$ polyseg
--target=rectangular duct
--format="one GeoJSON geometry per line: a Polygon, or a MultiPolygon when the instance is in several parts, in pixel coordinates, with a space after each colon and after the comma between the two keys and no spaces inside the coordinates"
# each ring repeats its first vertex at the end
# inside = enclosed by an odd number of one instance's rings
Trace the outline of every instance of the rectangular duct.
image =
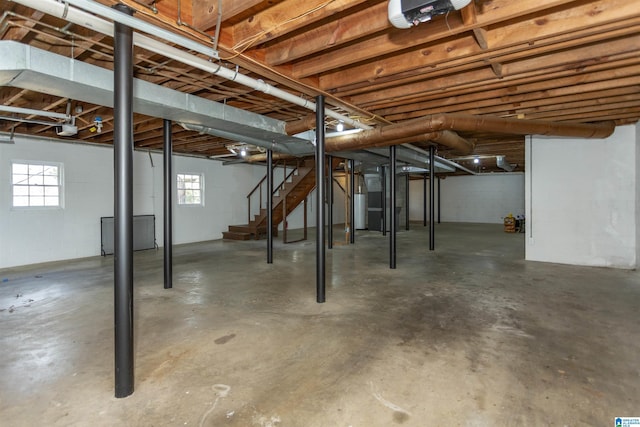
{"type": "MultiPolygon", "coordinates": [[[[313,152],[313,146],[309,141],[289,136],[285,132],[285,123],[281,121],[157,85],[138,79],[134,79],[134,89],[133,110],[137,113],[178,122],[200,125],[237,135],[239,137],[246,136],[263,143],[269,149],[274,141],[288,146],[288,152],[292,154],[313,152]]],[[[52,53],[13,41],[0,41],[0,56],[3,60],[0,64],[0,86],[10,86],[113,108],[113,72],[109,70],[52,53]]]]}

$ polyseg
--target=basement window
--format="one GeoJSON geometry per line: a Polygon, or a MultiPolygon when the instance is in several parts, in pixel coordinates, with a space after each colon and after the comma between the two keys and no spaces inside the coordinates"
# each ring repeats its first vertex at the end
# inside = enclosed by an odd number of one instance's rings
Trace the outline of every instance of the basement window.
{"type": "Polygon", "coordinates": [[[178,202],[179,205],[197,205],[201,206],[204,205],[204,199],[203,188],[204,178],[202,174],[177,174],[177,180],[178,202]]]}
{"type": "Polygon", "coordinates": [[[26,162],[20,161],[14,161],[11,168],[12,178],[12,207],[17,208],[62,208],[63,183],[62,176],[63,169],[62,164],[56,163],[49,163],[30,161],[26,162]]]}

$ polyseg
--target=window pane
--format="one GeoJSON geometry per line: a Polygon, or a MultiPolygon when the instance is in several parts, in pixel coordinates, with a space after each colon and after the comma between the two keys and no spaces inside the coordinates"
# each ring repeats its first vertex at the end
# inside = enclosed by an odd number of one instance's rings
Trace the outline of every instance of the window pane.
{"type": "Polygon", "coordinates": [[[30,164],[28,167],[29,172],[27,172],[31,175],[43,175],[44,165],[36,165],[30,164]]]}
{"type": "Polygon", "coordinates": [[[29,195],[33,197],[36,196],[43,196],[44,194],[44,188],[46,187],[40,186],[31,186],[33,187],[29,187],[29,195]]]}
{"type": "Polygon", "coordinates": [[[13,199],[13,205],[15,206],[22,207],[29,206],[29,198],[26,196],[14,196],[13,199]]]}
{"type": "Polygon", "coordinates": [[[45,196],[54,196],[57,198],[59,194],[59,187],[44,187],[45,193],[44,191],[45,196]]]}
{"type": "Polygon", "coordinates": [[[53,176],[44,175],[43,180],[44,185],[48,185],[57,186],[58,184],[58,177],[57,175],[53,176]]]}
{"type": "Polygon", "coordinates": [[[14,174],[13,177],[13,184],[24,184],[24,185],[28,184],[28,175],[24,174],[14,174]]]}
{"type": "Polygon", "coordinates": [[[40,196],[36,197],[32,196],[29,199],[29,206],[45,206],[44,201],[44,196],[40,196]]]}
{"type": "Polygon", "coordinates": [[[37,176],[30,176],[28,180],[28,184],[31,185],[35,186],[38,185],[43,185],[44,183],[43,176],[39,175],[35,175],[37,176]]]}
{"type": "Polygon", "coordinates": [[[44,175],[51,176],[58,176],[58,168],[57,166],[53,166],[45,165],[44,168],[44,175]]]}
{"type": "Polygon", "coordinates": [[[21,174],[25,175],[28,174],[28,165],[24,164],[16,163],[14,163],[12,167],[12,173],[15,174],[21,174]]]}
{"type": "Polygon", "coordinates": [[[28,196],[29,192],[29,187],[27,186],[13,186],[13,192],[14,196],[28,196]]]}
{"type": "Polygon", "coordinates": [[[178,204],[192,205],[195,204],[202,204],[201,184],[202,176],[193,174],[177,174],[178,200],[178,204]]]}
{"type": "Polygon", "coordinates": [[[45,196],[44,201],[45,206],[59,206],[59,201],[58,197],[46,197],[45,196]]]}
{"type": "Polygon", "coordinates": [[[61,203],[60,197],[62,184],[60,178],[61,170],[61,166],[56,165],[19,163],[12,163],[13,202],[13,206],[18,207],[58,207],[61,203]]]}

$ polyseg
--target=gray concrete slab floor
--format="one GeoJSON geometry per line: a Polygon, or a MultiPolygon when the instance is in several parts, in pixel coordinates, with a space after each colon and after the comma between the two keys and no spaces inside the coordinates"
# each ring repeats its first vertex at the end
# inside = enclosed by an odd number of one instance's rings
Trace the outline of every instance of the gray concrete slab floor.
{"type": "Polygon", "coordinates": [[[397,270],[389,270],[388,239],[375,232],[358,231],[355,245],[344,244],[344,238],[336,232],[336,246],[327,252],[327,303],[315,304],[315,241],[290,244],[275,243],[274,264],[266,264],[266,241],[235,242],[215,241],[175,247],[174,289],[163,290],[163,250],[135,253],[135,393],[125,399],[114,398],[113,323],[113,258],[97,257],[0,271],[0,349],[0,426],[210,426],[309,427],[436,426],[609,426],[616,416],[640,416],[640,331],[638,319],[639,272],[525,262],[523,234],[507,234],[497,225],[438,224],[435,253],[428,251],[428,229],[413,223],[411,231],[399,231],[397,270]]]}

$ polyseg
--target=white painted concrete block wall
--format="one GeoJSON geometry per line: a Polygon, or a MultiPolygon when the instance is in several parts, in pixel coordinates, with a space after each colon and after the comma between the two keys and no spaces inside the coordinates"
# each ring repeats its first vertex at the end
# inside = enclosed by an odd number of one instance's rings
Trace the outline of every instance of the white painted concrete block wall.
{"type": "Polygon", "coordinates": [[[531,260],[580,265],[635,268],[637,260],[638,238],[637,222],[638,190],[637,176],[638,155],[636,126],[617,127],[614,134],[606,139],[591,139],[557,138],[536,136],[529,138],[526,145],[527,169],[526,195],[528,226],[526,245],[526,259],[531,260]]]}
{"type": "MultiPolygon", "coordinates": [[[[84,145],[37,141],[16,137],[16,145],[0,144],[0,268],[43,262],[100,255],[100,216],[113,216],[113,152],[111,148],[84,145]],[[11,206],[10,167],[12,160],[27,160],[59,162],[64,164],[65,205],[63,209],[12,210],[11,206]]],[[[243,165],[223,166],[220,162],[174,155],[174,195],[175,193],[175,173],[205,173],[205,207],[173,206],[174,244],[218,239],[229,224],[246,222],[246,195],[264,174],[265,169],[257,166],[243,165]]],[[[134,214],[156,214],[156,237],[158,245],[163,246],[163,164],[161,154],[152,154],[153,168],[148,153],[135,151],[134,156],[134,214]]]]}
{"type": "Polygon", "coordinates": [[[640,123],[637,123],[635,127],[636,139],[635,145],[636,149],[635,175],[636,181],[636,207],[635,212],[636,234],[636,269],[640,264],[640,183],[637,182],[640,177],[640,123]]]}
{"type": "MultiPolygon", "coordinates": [[[[451,176],[440,181],[441,193],[441,222],[498,223],[502,223],[504,217],[510,213],[517,215],[524,214],[524,173],[497,173],[472,176],[451,176]]],[[[423,180],[412,180],[411,184],[410,203],[410,217],[412,221],[419,221],[423,219],[423,180]]],[[[435,199],[437,204],[437,181],[435,199]]],[[[427,187],[427,207],[429,195],[427,187]]]]}

